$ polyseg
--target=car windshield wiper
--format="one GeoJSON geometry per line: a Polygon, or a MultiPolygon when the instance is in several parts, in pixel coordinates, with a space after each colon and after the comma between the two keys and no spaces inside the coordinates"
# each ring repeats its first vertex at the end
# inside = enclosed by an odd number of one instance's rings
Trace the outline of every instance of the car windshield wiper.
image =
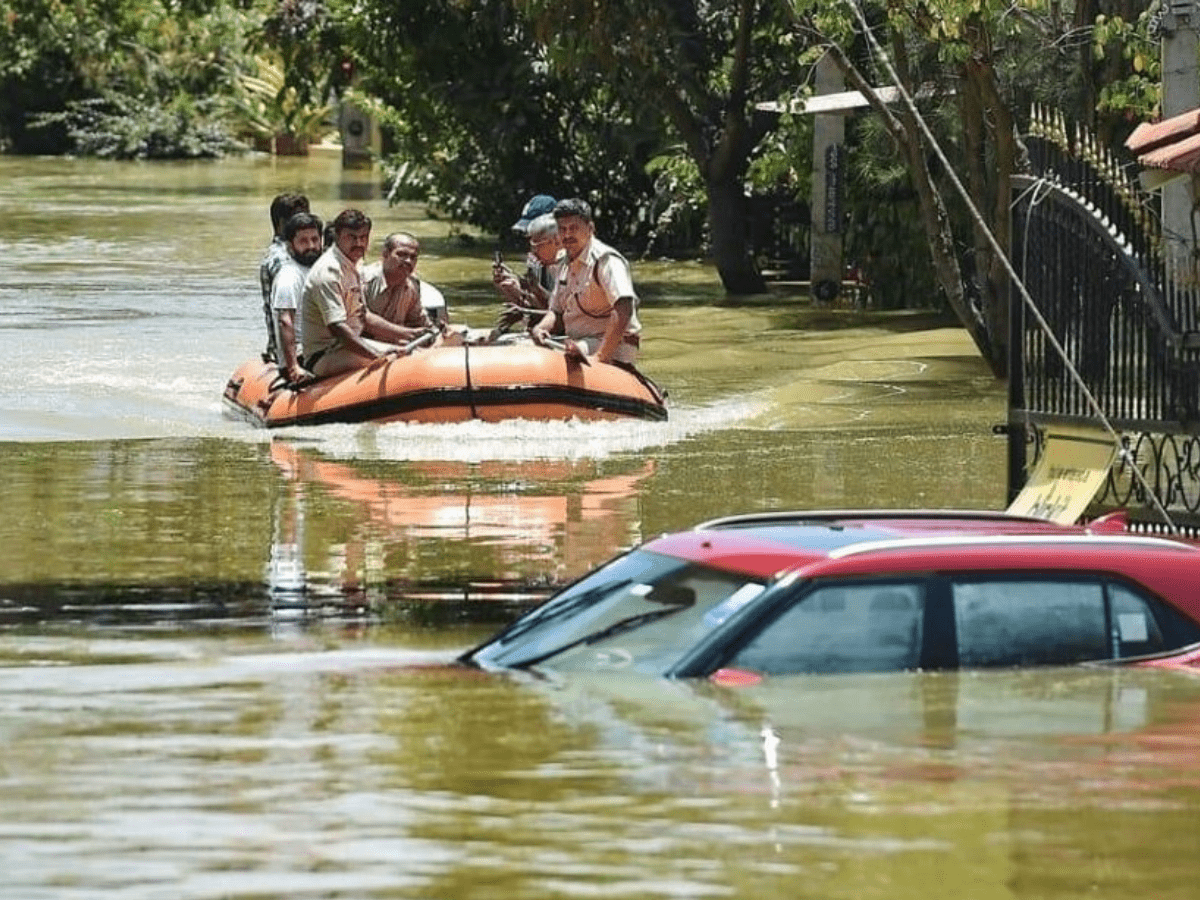
{"type": "Polygon", "coordinates": [[[633,629],[673,614],[687,607],[685,606],[674,606],[650,611],[621,620],[597,632],[587,636],[571,645],[582,644],[589,645],[600,641],[619,633],[633,629]]]}
{"type": "Polygon", "coordinates": [[[671,602],[668,606],[624,618],[598,631],[584,636],[530,659],[512,664],[522,668],[531,666],[578,646],[593,644],[622,632],[630,630],[676,613],[693,605],[694,596],[689,602],[671,602]]]}
{"type": "Polygon", "coordinates": [[[533,612],[527,617],[516,622],[496,638],[496,643],[504,645],[542,625],[583,609],[596,603],[631,584],[631,579],[625,579],[617,582],[603,584],[583,592],[571,599],[541,613],[533,612]]]}

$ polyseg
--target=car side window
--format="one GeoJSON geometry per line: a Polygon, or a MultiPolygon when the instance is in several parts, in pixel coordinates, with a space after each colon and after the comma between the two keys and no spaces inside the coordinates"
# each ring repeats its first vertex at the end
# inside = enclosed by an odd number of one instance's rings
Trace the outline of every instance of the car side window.
{"type": "Polygon", "coordinates": [[[1123,658],[1157,653],[1167,649],[1158,622],[1144,599],[1123,586],[1113,585],[1110,590],[1113,646],[1115,650],[1114,657],[1123,658]]]}
{"type": "Polygon", "coordinates": [[[1136,592],[1133,588],[1116,583],[1108,585],[1113,631],[1114,657],[1122,659],[1173,651],[1200,642],[1200,626],[1157,598],[1136,592]]]}
{"type": "Polygon", "coordinates": [[[799,599],[741,648],[726,664],[766,674],[880,672],[917,668],[921,657],[924,613],[924,589],[920,582],[872,582],[820,585],[799,599]]]}
{"type": "Polygon", "coordinates": [[[951,584],[960,666],[965,667],[997,667],[1068,664],[1136,657],[1168,651],[1200,641],[1200,629],[1164,604],[1123,584],[1094,577],[1073,579],[1061,578],[1025,578],[951,579],[951,584]]]}
{"type": "Polygon", "coordinates": [[[963,667],[994,667],[1067,664],[1110,657],[1103,584],[1093,581],[1019,579],[991,579],[984,581],[952,581],[953,608],[957,625],[959,665],[963,667]]]}

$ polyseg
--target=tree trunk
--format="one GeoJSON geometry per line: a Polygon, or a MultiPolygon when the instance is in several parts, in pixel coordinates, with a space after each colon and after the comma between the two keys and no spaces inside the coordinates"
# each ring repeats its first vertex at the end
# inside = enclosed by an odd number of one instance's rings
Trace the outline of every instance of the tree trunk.
{"type": "Polygon", "coordinates": [[[708,212],[711,252],[724,288],[731,295],[747,295],[766,292],[766,284],[758,268],[749,239],[747,205],[741,180],[709,180],[707,186],[708,212]]]}
{"type": "MultiPolygon", "coordinates": [[[[1010,185],[1012,177],[1025,154],[1010,108],[998,91],[994,69],[990,65],[984,74],[988,77],[981,82],[981,94],[991,111],[995,152],[992,205],[990,216],[991,231],[1004,256],[1011,257],[1010,185]]],[[[1013,291],[1003,257],[992,251],[988,273],[985,318],[991,339],[993,369],[999,377],[1006,376],[1008,364],[1010,301],[1013,291]]]]}
{"type": "MultiPolygon", "coordinates": [[[[921,220],[925,231],[936,278],[954,312],[997,377],[1001,377],[1004,371],[1003,363],[997,368],[996,357],[986,326],[967,298],[955,249],[953,229],[945,203],[929,167],[929,151],[918,122],[907,109],[902,108],[894,112],[882,100],[857,67],[845,55],[836,44],[828,48],[849,82],[867,98],[872,108],[882,119],[907,159],[909,174],[918,197],[921,220]]],[[[902,35],[892,34],[893,53],[900,80],[907,86],[911,84],[906,48],[902,35]]]]}

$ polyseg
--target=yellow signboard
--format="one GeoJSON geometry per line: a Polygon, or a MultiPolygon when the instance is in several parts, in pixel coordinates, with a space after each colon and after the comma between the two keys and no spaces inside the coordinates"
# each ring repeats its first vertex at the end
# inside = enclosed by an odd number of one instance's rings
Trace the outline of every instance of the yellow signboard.
{"type": "Polygon", "coordinates": [[[1035,517],[1063,524],[1075,523],[1103,486],[1117,453],[1117,444],[1111,435],[1091,429],[1056,426],[1047,429],[1043,452],[1025,486],[1007,510],[1011,514],[1035,517]]]}

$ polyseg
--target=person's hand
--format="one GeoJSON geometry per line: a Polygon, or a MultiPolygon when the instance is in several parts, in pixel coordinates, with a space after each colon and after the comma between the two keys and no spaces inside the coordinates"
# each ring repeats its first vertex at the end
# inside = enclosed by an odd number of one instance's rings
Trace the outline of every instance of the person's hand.
{"type": "Polygon", "coordinates": [[[542,326],[538,325],[531,329],[530,332],[531,337],[535,344],[541,346],[545,346],[549,336],[549,332],[542,326]]]}
{"type": "Polygon", "coordinates": [[[497,326],[505,328],[509,327],[521,320],[524,314],[524,310],[519,306],[512,303],[505,303],[497,319],[497,326]]]}
{"type": "Polygon", "coordinates": [[[511,276],[495,282],[495,286],[502,296],[505,302],[516,304],[520,304],[523,299],[523,292],[519,280],[511,276]]]}
{"type": "Polygon", "coordinates": [[[289,385],[296,388],[304,387],[316,380],[316,376],[304,369],[297,364],[288,368],[285,375],[289,385]]]}
{"type": "Polygon", "coordinates": [[[564,338],[562,342],[563,346],[563,351],[568,361],[574,361],[584,365],[590,365],[590,359],[583,346],[570,338],[564,338]]]}

